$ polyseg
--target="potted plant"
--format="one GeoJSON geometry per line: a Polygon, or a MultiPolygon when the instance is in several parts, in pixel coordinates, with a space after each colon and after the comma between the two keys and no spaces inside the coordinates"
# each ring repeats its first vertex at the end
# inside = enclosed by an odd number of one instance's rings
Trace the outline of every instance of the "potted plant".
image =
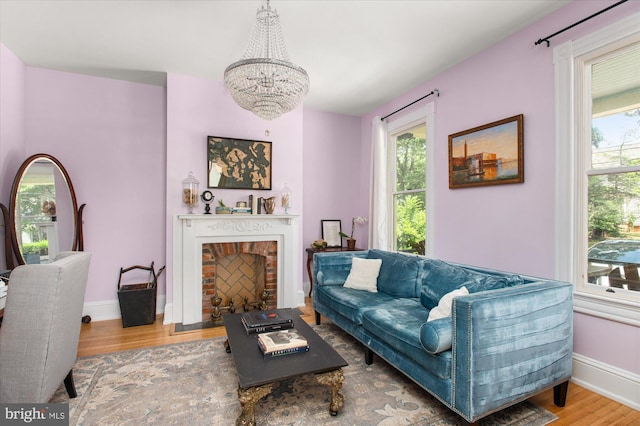
{"type": "Polygon", "coordinates": [[[357,216],[359,217],[354,217],[352,220],[352,225],[351,234],[349,235],[341,231],[339,232],[340,236],[347,238],[347,247],[350,251],[355,249],[356,241],[353,237],[356,223],[358,224],[362,224],[367,222],[366,218],[362,216],[357,216]]]}
{"type": "Polygon", "coordinates": [[[219,199],[218,202],[219,206],[214,210],[216,210],[216,214],[232,214],[232,208],[229,207],[224,204],[223,200],[219,199]]]}

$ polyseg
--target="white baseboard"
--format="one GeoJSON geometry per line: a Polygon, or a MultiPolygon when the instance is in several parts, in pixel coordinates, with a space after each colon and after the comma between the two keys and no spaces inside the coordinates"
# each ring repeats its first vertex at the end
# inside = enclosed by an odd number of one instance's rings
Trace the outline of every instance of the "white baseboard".
{"type": "Polygon", "coordinates": [[[168,325],[166,324],[171,324],[174,322],[173,319],[173,305],[172,303],[169,303],[165,304],[164,309],[163,324],[168,325]]]}
{"type": "MultiPolygon", "coordinates": [[[[121,318],[120,306],[118,300],[110,300],[112,301],[90,302],[84,304],[83,315],[87,315],[91,316],[92,321],[97,321],[117,319],[121,318]]],[[[163,313],[165,308],[165,303],[166,295],[158,295],[156,303],[156,313],[159,314],[163,313]]]]}
{"type": "Polygon", "coordinates": [[[579,385],[613,400],[630,407],[636,410],[640,410],[640,375],[612,366],[582,355],[573,353],[573,375],[571,380],[579,385]]]}

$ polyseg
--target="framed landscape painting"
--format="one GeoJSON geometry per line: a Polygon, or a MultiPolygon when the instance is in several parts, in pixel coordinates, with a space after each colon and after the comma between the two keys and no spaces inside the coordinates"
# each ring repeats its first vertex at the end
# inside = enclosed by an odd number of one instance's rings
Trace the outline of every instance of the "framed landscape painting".
{"type": "Polygon", "coordinates": [[[207,136],[208,188],[231,189],[237,189],[268,190],[272,189],[272,143],[270,142],[207,136]]]}
{"type": "Polygon", "coordinates": [[[457,133],[449,136],[449,189],[468,187],[516,183],[524,183],[523,132],[523,114],[511,117],[457,133]]]}

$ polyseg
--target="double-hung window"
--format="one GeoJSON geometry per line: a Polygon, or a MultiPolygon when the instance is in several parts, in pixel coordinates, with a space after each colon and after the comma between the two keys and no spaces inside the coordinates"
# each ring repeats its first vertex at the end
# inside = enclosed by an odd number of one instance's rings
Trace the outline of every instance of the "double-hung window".
{"type": "Polygon", "coordinates": [[[388,123],[388,168],[390,172],[388,177],[389,235],[393,250],[424,255],[432,254],[433,202],[433,193],[432,189],[434,172],[433,155],[433,103],[429,103],[427,107],[394,121],[388,123]]]}
{"type": "Polygon", "coordinates": [[[426,127],[424,123],[420,123],[390,136],[391,146],[394,151],[391,157],[395,160],[393,166],[391,192],[393,215],[393,238],[394,250],[425,255],[426,231],[426,127]]]}
{"type": "Polygon", "coordinates": [[[575,283],[575,310],[633,324],[640,323],[637,313],[640,306],[640,32],[637,25],[639,14],[634,15],[577,41],[566,42],[554,49],[556,89],[556,277],[575,283]]]}

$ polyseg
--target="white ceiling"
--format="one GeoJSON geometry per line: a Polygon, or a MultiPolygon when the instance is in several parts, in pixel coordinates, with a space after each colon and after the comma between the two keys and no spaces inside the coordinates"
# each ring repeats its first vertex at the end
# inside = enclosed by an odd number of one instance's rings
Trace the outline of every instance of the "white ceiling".
{"type": "MultiPolygon", "coordinates": [[[[566,4],[570,0],[477,0],[349,1],[274,0],[270,3],[278,12],[291,61],[305,69],[310,76],[311,88],[304,104],[313,108],[345,114],[361,115],[407,91],[459,62],[488,47],[566,4]]],[[[258,0],[230,1],[217,0],[183,1],[88,0],[62,1],[0,0],[0,40],[27,65],[159,85],[165,85],[167,71],[221,81],[225,67],[240,59],[254,25],[256,10],[264,3],[258,0]]]]}

